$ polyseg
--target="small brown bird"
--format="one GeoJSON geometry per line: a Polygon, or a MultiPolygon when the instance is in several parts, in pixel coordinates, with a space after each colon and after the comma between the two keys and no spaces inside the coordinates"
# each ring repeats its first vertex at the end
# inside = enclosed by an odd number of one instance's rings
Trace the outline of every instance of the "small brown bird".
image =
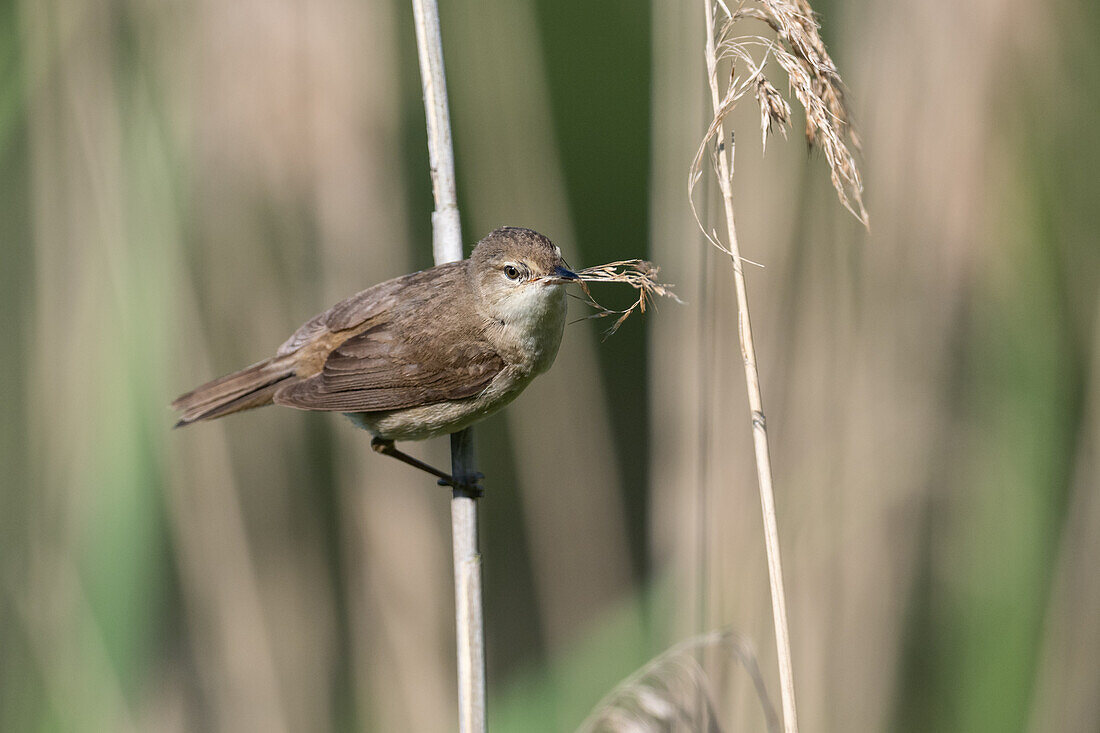
{"type": "Polygon", "coordinates": [[[564,264],[560,250],[542,235],[528,229],[507,227],[495,230],[479,242],[469,258],[389,280],[354,295],[308,321],[279,348],[274,357],[201,386],[177,398],[171,407],[183,413],[176,427],[274,403],[306,410],[339,411],[373,434],[372,447],[454,484],[454,478],[395,449],[394,440],[421,440],[460,430],[508,405],[536,376],[550,368],[560,345],[566,317],[565,284],[578,279],[564,264]]]}

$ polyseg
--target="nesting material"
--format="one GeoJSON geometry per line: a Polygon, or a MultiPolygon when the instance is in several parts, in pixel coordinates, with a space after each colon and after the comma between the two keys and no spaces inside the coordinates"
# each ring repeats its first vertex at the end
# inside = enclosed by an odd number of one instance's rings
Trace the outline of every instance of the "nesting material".
{"type": "Polygon", "coordinates": [[[660,282],[657,278],[659,267],[648,261],[637,259],[630,259],[587,268],[575,272],[579,279],[579,284],[585,295],[586,302],[598,311],[587,318],[602,318],[610,316],[617,316],[615,321],[604,337],[614,334],[625,320],[636,310],[643,314],[654,296],[667,297],[679,303],[683,302],[672,292],[672,285],[660,282]],[[610,309],[597,302],[591,293],[588,284],[597,282],[626,283],[637,290],[637,299],[632,305],[623,310],[610,309]]]}

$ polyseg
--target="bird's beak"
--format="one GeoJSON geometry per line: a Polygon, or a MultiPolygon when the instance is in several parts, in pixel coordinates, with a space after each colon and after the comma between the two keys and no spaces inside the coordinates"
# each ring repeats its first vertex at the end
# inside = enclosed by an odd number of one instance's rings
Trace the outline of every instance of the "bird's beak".
{"type": "Polygon", "coordinates": [[[560,266],[555,266],[553,275],[543,278],[546,282],[555,284],[564,283],[575,281],[579,281],[580,279],[575,273],[564,267],[560,266]]]}

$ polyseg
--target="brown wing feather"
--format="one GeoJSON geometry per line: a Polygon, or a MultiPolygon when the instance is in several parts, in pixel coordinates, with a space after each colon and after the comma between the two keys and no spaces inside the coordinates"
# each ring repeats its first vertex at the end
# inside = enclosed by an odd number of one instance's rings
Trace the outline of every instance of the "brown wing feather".
{"type": "Polygon", "coordinates": [[[309,320],[278,349],[275,357],[204,385],[176,399],[172,407],[183,412],[180,425],[274,402],[304,409],[352,411],[376,411],[397,409],[473,395],[484,389],[505,364],[482,337],[474,312],[455,306],[453,300],[468,297],[465,262],[455,262],[386,281],[354,295],[309,320]],[[425,314],[441,313],[442,317],[431,319],[432,328],[444,338],[428,343],[424,337],[425,314]],[[453,345],[441,355],[436,346],[440,341],[453,345]]]}
{"type": "Polygon", "coordinates": [[[418,306],[425,300],[453,287],[464,275],[465,260],[438,266],[380,283],[347,298],[314,317],[297,330],[276,352],[280,356],[292,353],[311,343],[319,336],[327,332],[337,332],[355,329],[365,322],[403,307],[418,306]]]}
{"type": "Polygon", "coordinates": [[[417,273],[381,285],[347,299],[299,330],[301,337],[310,332],[356,330],[324,356],[317,374],[300,374],[302,378],[282,385],[273,396],[275,403],[304,409],[361,412],[393,410],[473,396],[485,388],[506,364],[484,337],[479,320],[472,309],[454,306],[449,300],[461,296],[465,271],[456,263],[417,273]],[[424,334],[430,325],[431,339],[424,334]]]}
{"type": "Polygon", "coordinates": [[[444,354],[429,353],[423,344],[416,341],[395,340],[390,329],[384,325],[374,327],[352,337],[329,355],[321,372],[315,376],[282,386],[274,395],[275,403],[304,409],[361,412],[394,410],[472,396],[483,390],[504,367],[504,360],[486,344],[473,341],[456,344],[444,354]]]}

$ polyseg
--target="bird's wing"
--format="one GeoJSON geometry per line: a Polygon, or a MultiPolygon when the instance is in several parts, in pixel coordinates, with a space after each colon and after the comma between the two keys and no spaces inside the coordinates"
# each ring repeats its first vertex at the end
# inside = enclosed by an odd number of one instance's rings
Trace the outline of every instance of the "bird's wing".
{"type": "Polygon", "coordinates": [[[279,347],[276,356],[286,356],[311,345],[328,334],[357,330],[368,321],[392,312],[403,304],[406,309],[434,305],[439,299],[439,294],[453,289],[464,279],[465,261],[449,263],[399,277],[378,284],[349,297],[309,320],[279,347]]]}
{"type": "Polygon", "coordinates": [[[482,335],[476,316],[450,303],[465,284],[464,263],[450,263],[385,282],[348,298],[305,324],[278,351],[279,356],[299,355],[299,378],[281,385],[274,395],[274,403],[303,409],[360,412],[394,410],[472,396],[483,390],[506,364],[482,335]],[[433,312],[441,315],[431,320],[432,338],[425,338],[424,317],[433,312]]]}
{"type": "Polygon", "coordinates": [[[419,333],[409,333],[403,322],[384,321],[353,336],[335,348],[328,356],[318,374],[283,386],[274,395],[274,403],[302,409],[359,412],[395,410],[473,396],[482,391],[505,366],[504,361],[488,342],[477,336],[459,333],[437,334],[430,344],[419,333]],[[447,348],[440,350],[437,345],[441,342],[449,344],[447,348]]]}

